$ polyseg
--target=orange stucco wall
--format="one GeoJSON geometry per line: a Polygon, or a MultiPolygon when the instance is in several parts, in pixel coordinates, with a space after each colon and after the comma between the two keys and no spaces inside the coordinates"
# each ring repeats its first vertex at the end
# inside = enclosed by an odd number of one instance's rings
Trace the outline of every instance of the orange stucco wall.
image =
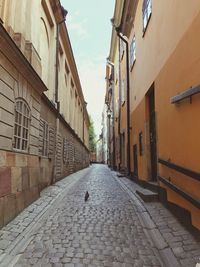
{"type": "Polygon", "coordinates": [[[131,123],[132,127],[131,132],[131,156],[131,172],[134,172],[133,150],[133,145],[137,144],[138,171],[139,175],[139,179],[144,180],[148,180],[149,176],[150,169],[149,164],[149,134],[148,121],[147,106],[146,99],[144,98],[131,115],[131,123]],[[142,142],[143,152],[140,156],[139,149],[139,133],[142,132],[142,137],[143,135],[142,142]]]}
{"type": "MultiPolygon", "coordinates": [[[[200,84],[200,77],[199,73],[200,67],[200,37],[197,33],[200,27],[200,14],[199,14],[181,40],[179,44],[171,56],[158,76],[155,83],[156,93],[156,106],[157,114],[158,136],[158,145],[159,157],[166,160],[170,159],[174,163],[200,173],[199,159],[200,143],[199,139],[200,133],[200,126],[199,122],[200,112],[199,107],[200,99],[200,95],[196,95],[192,97],[192,102],[188,99],[186,99],[177,104],[171,104],[169,99],[173,96],[188,89],[193,86],[200,84]]],[[[200,185],[199,181],[181,174],[166,167],[159,165],[159,174],[168,178],[186,192],[199,200],[200,185]]],[[[182,202],[177,194],[173,194],[172,201],[182,206],[185,205],[185,207],[191,211],[193,221],[194,219],[196,223],[200,228],[200,222],[196,218],[197,209],[192,206],[182,202]]],[[[198,215],[200,218],[200,211],[198,215]]]]}
{"type": "MultiPolygon", "coordinates": [[[[131,99],[131,171],[134,172],[133,155],[133,145],[137,143],[138,157],[138,175],[140,180],[150,180],[150,159],[149,136],[149,128],[147,98],[146,94],[154,82],[155,88],[156,133],[157,139],[157,156],[165,160],[170,160],[174,163],[183,167],[200,173],[199,157],[200,145],[200,125],[199,121],[200,115],[200,94],[192,97],[192,103],[187,99],[177,104],[170,104],[170,98],[190,88],[200,84],[200,1],[178,1],[170,0],[166,1],[162,0],[160,1],[152,0],[152,14],[145,34],[143,37],[142,24],[142,0],[138,3],[136,15],[134,23],[129,39],[129,45],[134,35],[136,36],[136,61],[130,73],[131,99]],[[139,134],[142,130],[143,136],[143,143],[144,153],[141,157],[139,154],[139,134]]],[[[181,174],[168,168],[158,164],[158,173],[162,176],[168,178],[172,182],[195,198],[199,199],[200,184],[199,181],[181,174]]],[[[167,192],[168,200],[188,209],[191,213],[194,225],[200,228],[200,211],[190,203],[165,186],[167,192]]]]}
{"type": "Polygon", "coordinates": [[[159,73],[185,33],[188,29],[200,11],[200,0],[195,0],[191,1],[185,0],[166,0],[152,0],[152,14],[146,31],[144,37],[143,35],[142,8],[143,0],[140,0],[138,4],[134,24],[129,39],[129,45],[131,44],[132,38],[135,34],[136,40],[136,61],[132,70],[130,73],[131,93],[131,110],[133,111],[141,101],[147,91],[155,80],[159,73]]]}

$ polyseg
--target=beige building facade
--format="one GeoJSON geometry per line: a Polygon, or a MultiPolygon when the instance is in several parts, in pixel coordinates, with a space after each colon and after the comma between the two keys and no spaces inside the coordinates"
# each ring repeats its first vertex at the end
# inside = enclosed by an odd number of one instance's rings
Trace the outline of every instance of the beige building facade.
{"type": "Polygon", "coordinates": [[[65,22],[65,12],[58,0],[24,1],[0,0],[0,227],[6,224],[35,199],[39,196],[39,192],[45,187],[69,174],[87,166],[89,162],[88,137],[89,120],[85,102],[65,22]]]}

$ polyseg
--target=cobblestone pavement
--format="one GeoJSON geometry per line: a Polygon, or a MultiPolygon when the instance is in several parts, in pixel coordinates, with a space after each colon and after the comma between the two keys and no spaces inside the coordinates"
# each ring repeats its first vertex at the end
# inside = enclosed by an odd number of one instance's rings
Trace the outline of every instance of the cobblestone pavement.
{"type": "Polygon", "coordinates": [[[152,248],[150,243],[145,235],[141,224],[135,212],[130,198],[119,185],[113,177],[107,167],[98,165],[92,167],[88,175],[79,181],[64,198],[60,204],[48,218],[37,232],[28,246],[23,253],[16,266],[67,266],[71,267],[74,266],[105,266],[112,267],[151,266],[161,266],[157,256],[152,248]],[[84,203],[84,195],[87,189],[90,195],[88,202],[84,203]]]}
{"type": "Polygon", "coordinates": [[[194,239],[180,224],[169,211],[164,208],[160,203],[144,203],[136,196],[135,192],[137,185],[126,178],[117,178],[116,173],[110,171],[105,165],[95,165],[91,167],[65,178],[54,186],[48,188],[42,193],[42,197],[30,206],[13,221],[0,231],[0,266],[6,267],[49,266],[66,267],[91,266],[124,267],[139,266],[143,267],[152,266],[177,266],[194,267],[200,252],[199,242],[194,239]],[[87,202],[83,202],[86,189],[91,194],[87,202]]]}
{"type": "MultiPolygon", "coordinates": [[[[196,264],[200,262],[200,233],[195,232],[194,234],[190,233],[179,221],[172,213],[159,202],[148,202],[146,203],[140,200],[150,215],[151,218],[167,244],[172,250],[176,258],[181,266],[189,267],[196,266],[196,264]]],[[[119,179],[131,192],[135,193],[138,187],[138,185],[128,179],[124,177],[119,179]]]]}

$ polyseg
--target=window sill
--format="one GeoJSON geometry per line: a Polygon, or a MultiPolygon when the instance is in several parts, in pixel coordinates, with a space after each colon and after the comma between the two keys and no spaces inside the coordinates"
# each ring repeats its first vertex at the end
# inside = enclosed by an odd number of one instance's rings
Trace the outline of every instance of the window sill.
{"type": "Polygon", "coordinates": [[[47,156],[39,155],[39,159],[49,159],[49,160],[51,159],[47,156]]]}
{"type": "Polygon", "coordinates": [[[15,148],[13,148],[13,151],[21,154],[29,154],[28,150],[22,150],[15,148]]]}

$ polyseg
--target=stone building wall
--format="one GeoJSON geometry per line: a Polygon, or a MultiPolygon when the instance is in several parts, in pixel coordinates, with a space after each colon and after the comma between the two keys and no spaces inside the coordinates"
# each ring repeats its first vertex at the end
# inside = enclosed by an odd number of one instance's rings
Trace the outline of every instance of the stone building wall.
{"type": "MultiPolygon", "coordinates": [[[[65,120],[52,103],[43,92],[48,89],[36,71],[32,66],[26,53],[22,53],[18,44],[12,34],[9,34],[0,22],[0,228],[11,220],[33,201],[38,198],[41,190],[52,183],[88,165],[88,150],[80,138],[65,120]]],[[[37,56],[31,57],[37,59],[37,56]]]]}

